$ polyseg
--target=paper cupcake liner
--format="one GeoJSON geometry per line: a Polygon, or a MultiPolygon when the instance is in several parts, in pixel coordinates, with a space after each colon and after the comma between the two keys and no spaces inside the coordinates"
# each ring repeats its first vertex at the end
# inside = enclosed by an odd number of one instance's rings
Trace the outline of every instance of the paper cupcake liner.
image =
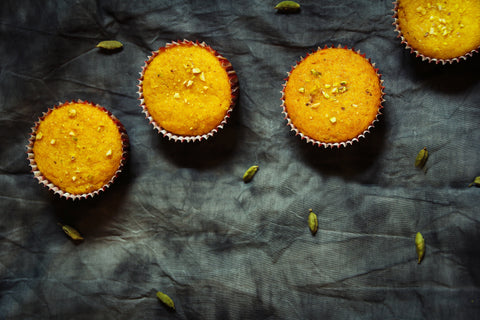
{"type": "Polygon", "coordinates": [[[216,51],[204,42],[195,42],[183,39],[183,41],[173,41],[160,48],[156,51],[153,51],[151,56],[147,58],[140,74],[139,82],[137,86],[140,104],[145,117],[156,130],[165,137],[176,142],[192,142],[205,140],[211,137],[221,129],[222,129],[229,119],[238,98],[239,87],[238,82],[238,78],[230,62],[216,51]],[[179,46],[177,45],[198,46],[206,49],[216,56],[227,73],[231,89],[231,97],[229,109],[228,109],[224,118],[218,126],[206,134],[198,135],[179,135],[168,131],[160,126],[153,118],[146,107],[143,94],[143,80],[145,71],[150,63],[159,53],[172,46],[179,46]]]}
{"type": "MultiPolygon", "coordinates": [[[[372,65],[380,81],[381,95],[380,102],[376,116],[368,127],[360,134],[358,136],[348,140],[339,142],[324,142],[316,140],[301,132],[297,129],[288,115],[285,104],[285,89],[292,71],[306,58],[312,53],[307,53],[306,56],[301,58],[291,69],[283,85],[282,84],[281,99],[282,103],[281,106],[283,110],[282,112],[285,116],[285,120],[287,120],[287,126],[289,126],[291,131],[295,132],[295,136],[300,136],[301,140],[305,140],[307,143],[311,143],[319,147],[330,148],[335,148],[345,147],[359,141],[359,139],[364,138],[366,134],[370,133],[370,130],[374,128],[377,121],[379,121],[379,117],[382,113],[383,105],[381,104],[385,102],[384,95],[384,91],[383,81],[381,78],[382,74],[378,73],[379,69],[375,67],[375,63],[371,63],[371,59],[367,59],[365,54],[361,54],[360,50],[357,51],[353,48],[350,49],[346,46],[338,45],[337,48],[349,49],[364,58],[372,65]]],[[[329,48],[327,45],[322,48],[318,47],[314,53],[320,50],[329,48]]],[[[334,48],[333,44],[330,48],[334,48]]]]}
{"type": "Polygon", "coordinates": [[[472,56],[473,54],[478,53],[479,48],[470,51],[463,55],[456,57],[447,59],[435,58],[427,56],[410,46],[408,42],[405,38],[400,28],[398,20],[398,1],[394,1],[393,17],[394,21],[392,24],[395,28],[394,27],[394,31],[398,33],[397,38],[401,38],[401,44],[405,45],[405,49],[409,50],[411,54],[414,54],[417,58],[421,58],[423,61],[427,61],[429,63],[441,64],[444,65],[448,63],[451,64],[455,62],[459,62],[462,60],[467,60],[467,58],[472,56]]]}
{"type": "Polygon", "coordinates": [[[73,199],[71,200],[92,198],[111,186],[111,185],[120,174],[127,161],[129,143],[129,139],[126,131],[122,123],[109,111],[100,105],[91,103],[87,101],[84,101],[80,100],[61,103],[50,108],[45,112],[42,115],[35,123],[31,130],[29,141],[27,148],[27,159],[31,168],[31,171],[38,182],[46,187],[54,193],[66,199],[73,199]],[[81,194],[73,194],[65,191],[50,181],[40,172],[36,163],[33,148],[38,128],[41,122],[55,109],[71,103],[81,103],[93,106],[105,112],[114,122],[117,126],[121,136],[122,144],[122,155],[119,166],[112,178],[102,187],[92,192],[81,194]]]}

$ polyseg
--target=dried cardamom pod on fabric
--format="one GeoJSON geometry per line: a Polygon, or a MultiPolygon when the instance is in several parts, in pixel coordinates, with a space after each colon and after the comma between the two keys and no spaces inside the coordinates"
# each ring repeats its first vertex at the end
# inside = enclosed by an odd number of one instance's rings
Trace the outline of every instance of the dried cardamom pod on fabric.
{"type": "Polygon", "coordinates": [[[428,158],[428,151],[426,147],[425,147],[421,150],[420,150],[416,157],[415,162],[415,167],[422,168],[425,164],[428,158]]]}
{"type": "Polygon", "coordinates": [[[417,232],[415,239],[415,245],[418,258],[418,262],[416,263],[420,264],[424,256],[425,252],[425,241],[421,233],[419,232],[417,232]]]}
{"type": "Polygon", "coordinates": [[[63,231],[73,240],[79,241],[80,240],[84,240],[84,239],[78,231],[74,228],[68,225],[61,225],[63,231]]]}
{"type": "Polygon", "coordinates": [[[294,1],[281,1],[281,2],[277,4],[274,8],[275,9],[279,12],[286,13],[294,13],[299,11],[300,9],[300,4],[294,1]]]}
{"type": "Polygon", "coordinates": [[[114,40],[105,40],[107,41],[102,41],[97,44],[96,47],[108,50],[117,50],[123,47],[123,45],[121,42],[114,40]]]}
{"type": "Polygon", "coordinates": [[[259,168],[259,166],[255,165],[247,169],[243,176],[243,181],[247,183],[247,182],[251,181],[258,170],[259,168]]]}
{"type": "Polygon", "coordinates": [[[175,310],[175,306],[173,301],[169,296],[164,293],[160,291],[159,290],[156,294],[159,300],[167,306],[174,310],[175,310]]]}
{"type": "Polygon", "coordinates": [[[316,215],[311,208],[310,210],[309,208],[308,224],[312,235],[315,235],[318,229],[318,219],[316,215]]]}
{"type": "Polygon", "coordinates": [[[470,187],[475,186],[480,187],[480,176],[476,176],[478,177],[475,177],[474,181],[467,186],[470,187]]]}

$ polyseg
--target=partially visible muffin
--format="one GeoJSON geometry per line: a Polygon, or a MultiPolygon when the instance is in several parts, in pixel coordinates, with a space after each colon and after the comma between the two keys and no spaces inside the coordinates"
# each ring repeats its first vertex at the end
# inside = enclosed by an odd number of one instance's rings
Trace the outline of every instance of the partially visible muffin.
{"type": "Polygon", "coordinates": [[[365,56],[345,47],[339,47],[326,47],[308,55],[292,68],[284,85],[282,100],[283,111],[291,129],[311,143],[327,147],[337,147],[346,145],[356,141],[371,129],[382,109],[383,95],[382,81],[378,71],[365,56]]]}
{"type": "Polygon", "coordinates": [[[399,35],[406,47],[424,60],[443,64],[464,59],[476,52],[480,46],[480,0],[443,0],[439,1],[423,0],[396,0],[394,11],[394,24],[399,35]]]}
{"type": "Polygon", "coordinates": [[[214,134],[226,123],[235,104],[238,93],[238,81],[237,76],[230,62],[206,44],[184,40],[180,42],[172,42],[153,53],[144,66],[139,81],[139,94],[142,108],[147,117],[156,129],[165,136],[176,141],[195,141],[206,139],[214,134]]]}
{"type": "Polygon", "coordinates": [[[61,196],[73,199],[86,198],[97,194],[109,186],[121,171],[126,159],[128,139],[125,129],[118,119],[103,107],[79,100],[75,102],[67,102],[49,109],[35,124],[32,131],[27,153],[30,164],[35,177],[43,184],[61,196]]]}

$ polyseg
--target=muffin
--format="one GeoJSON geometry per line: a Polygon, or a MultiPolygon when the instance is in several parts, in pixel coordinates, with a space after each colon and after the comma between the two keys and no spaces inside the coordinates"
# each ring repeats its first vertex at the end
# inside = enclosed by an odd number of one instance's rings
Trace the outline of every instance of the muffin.
{"type": "Polygon", "coordinates": [[[480,46],[480,0],[444,0],[440,1],[420,0],[399,0],[395,2],[394,15],[394,23],[398,36],[410,51],[428,62],[432,62],[445,64],[464,59],[476,52],[480,46]]]}
{"type": "Polygon", "coordinates": [[[121,171],[125,163],[128,145],[128,137],[123,126],[117,118],[104,108],[90,103],[79,100],[75,102],[67,102],[49,109],[34,125],[27,148],[28,159],[33,172],[36,179],[55,193],[68,199],[77,199],[91,197],[106,189],[111,184],[121,171]]]}
{"type": "Polygon", "coordinates": [[[175,141],[198,141],[206,139],[214,134],[225,125],[235,104],[238,94],[238,80],[231,63],[206,44],[184,40],[180,42],[172,42],[154,52],[148,59],[143,67],[139,81],[139,97],[142,109],[146,117],[158,132],[175,141]]]}
{"type": "Polygon", "coordinates": [[[362,137],[374,127],[374,123],[381,112],[383,99],[383,81],[372,63],[359,53],[345,47],[330,47],[318,48],[318,50],[302,59],[289,73],[282,90],[282,107],[288,124],[295,133],[308,142],[325,147],[338,147],[350,144],[362,137]]]}

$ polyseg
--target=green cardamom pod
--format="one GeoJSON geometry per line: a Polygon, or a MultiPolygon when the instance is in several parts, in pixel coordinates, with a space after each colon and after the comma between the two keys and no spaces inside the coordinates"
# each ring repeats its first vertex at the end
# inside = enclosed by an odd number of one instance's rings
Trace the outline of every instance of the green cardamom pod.
{"type": "Polygon", "coordinates": [[[246,183],[252,180],[254,176],[259,168],[259,166],[255,165],[247,169],[243,176],[243,181],[246,183]]]}
{"type": "Polygon", "coordinates": [[[275,9],[279,12],[286,13],[291,13],[298,12],[300,9],[300,4],[294,1],[283,1],[279,3],[273,8],[275,9]]]}
{"type": "Polygon", "coordinates": [[[173,301],[169,296],[162,292],[158,291],[156,294],[156,295],[160,301],[164,303],[167,306],[174,310],[175,310],[175,306],[173,301]]]}
{"type": "Polygon", "coordinates": [[[84,239],[78,231],[74,228],[68,225],[61,225],[63,231],[73,240],[84,240],[84,239]]]}
{"type": "Polygon", "coordinates": [[[417,251],[418,261],[418,265],[421,262],[424,256],[425,252],[425,241],[421,233],[419,232],[417,232],[415,239],[416,253],[417,251]]]}
{"type": "Polygon", "coordinates": [[[426,147],[425,147],[421,150],[420,150],[416,157],[415,162],[415,167],[422,168],[425,164],[428,158],[428,152],[426,147]]]}
{"type": "Polygon", "coordinates": [[[119,49],[123,47],[123,45],[121,42],[114,40],[105,40],[107,41],[102,41],[98,43],[96,47],[108,50],[115,50],[119,49]]]}
{"type": "Polygon", "coordinates": [[[476,176],[478,177],[475,177],[474,181],[467,186],[470,187],[471,187],[475,185],[475,186],[479,187],[480,185],[480,176],[476,176]]]}
{"type": "Polygon", "coordinates": [[[318,219],[316,215],[313,211],[312,209],[309,209],[308,223],[310,230],[313,235],[315,235],[318,229],[318,219]]]}

